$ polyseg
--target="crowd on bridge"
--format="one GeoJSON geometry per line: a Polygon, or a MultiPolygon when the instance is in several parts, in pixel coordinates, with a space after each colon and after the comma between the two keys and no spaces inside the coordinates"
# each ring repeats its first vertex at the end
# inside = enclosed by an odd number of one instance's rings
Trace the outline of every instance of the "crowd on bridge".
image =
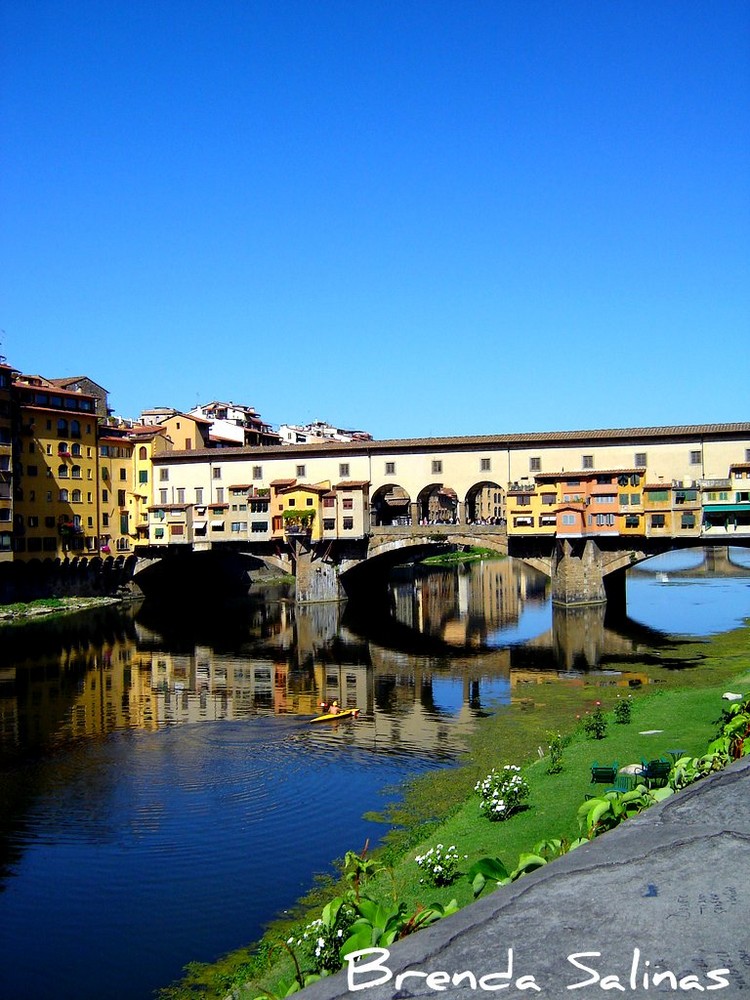
{"type": "MultiPolygon", "coordinates": [[[[452,516],[433,518],[419,518],[417,522],[418,526],[455,526],[459,525],[476,526],[494,526],[505,527],[507,523],[505,518],[493,516],[487,517],[467,518],[463,523],[457,515],[452,516]]],[[[397,517],[390,523],[394,526],[412,526],[413,522],[410,517],[397,517]]]]}

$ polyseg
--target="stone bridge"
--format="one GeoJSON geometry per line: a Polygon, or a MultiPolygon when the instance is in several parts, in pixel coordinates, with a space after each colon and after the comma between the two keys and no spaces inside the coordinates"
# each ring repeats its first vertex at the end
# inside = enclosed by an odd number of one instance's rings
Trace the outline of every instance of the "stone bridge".
{"type": "MultiPolygon", "coordinates": [[[[375,526],[366,537],[345,542],[311,542],[304,536],[289,538],[286,546],[242,543],[225,545],[211,553],[196,553],[187,548],[177,555],[144,552],[138,558],[133,577],[138,585],[155,566],[172,581],[194,579],[194,587],[209,578],[215,583],[217,574],[225,576],[227,581],[246,585],[262,569],[296,576],[296,601],[301,604],[341,600],[354,593],[366,591],[371,597],[384,586],[388,573],[396,565],[418,561],[432,554],[479,546],[520,560],[550,578],[553,605],[580,606],[613,603],[624,611],[626,571],[653,557],[677,549],[715,546],[726,551],[726,544],[699,537],[626,538],[612,537],[561,539],[550,536],[509,536],[502,525],[441,525],[375,526]],[[203,569],[199,571],[197,561],[203,558],[203,569]]],[[[737,538],[732,544],[750,547],[750,538],[737,538]]]]}

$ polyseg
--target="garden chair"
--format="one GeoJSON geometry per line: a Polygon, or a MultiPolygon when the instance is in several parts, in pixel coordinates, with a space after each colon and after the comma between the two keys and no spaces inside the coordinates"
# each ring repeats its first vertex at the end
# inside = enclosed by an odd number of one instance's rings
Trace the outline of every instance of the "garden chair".
{"type": "Polygon", "coordinates": [[[613,784],[617,778],[618,768],[618,762],[614,761],[611,765],[601,765],[595,760],[591,766],[591,783],[596,783],[613,784]]]}
{"type": "Polygon", "coordinates": [[[639,780],[637,775],[628,773],[618,773],[612,786],[605,792],[614,791],[622,793],[630,791],[636,788],[639,780]]]}
{"type": "Polygon", "coordinates": [[[672,763],[662,758],[649,761],[642,759],[643,769],[643,777],[649,787],[662,787],[666,785],[672,768],[672,763]]]}

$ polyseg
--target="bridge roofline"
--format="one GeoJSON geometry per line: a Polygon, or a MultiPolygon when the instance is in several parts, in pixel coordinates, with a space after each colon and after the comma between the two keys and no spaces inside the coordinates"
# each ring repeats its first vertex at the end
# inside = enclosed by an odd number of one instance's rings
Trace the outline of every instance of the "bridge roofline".
{"type": "Polygon", "coordinates": [[[650,440],[673,441],[719,439],[737,436],[750,436],[750,422],[738,422],[648,427],[613,428],[447,437],[391,439],[354,442],[335,442],[283,445],[201,449],[166,451],[152,457],[153,464],[211,459],[218,461],[235,457],[270,457],[319,454],[324,453],[355,454],[406,452],[410,451],[467,450],[486,448],[525,448],[536,445],[542,446],[558,443],[611,443],[632,440],[643,442],[650,440]]]}

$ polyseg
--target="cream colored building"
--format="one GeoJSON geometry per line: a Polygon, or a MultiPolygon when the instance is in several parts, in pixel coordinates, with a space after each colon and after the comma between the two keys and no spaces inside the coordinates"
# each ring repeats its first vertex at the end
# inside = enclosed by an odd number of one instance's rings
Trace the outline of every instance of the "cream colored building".
{"type": "MultiPolygon", "coordinates": [[[[478,507],[477,498],[490,491],[508,521],[508,533],[523,532],[523,523],[512,524],[512,517],[524,517],[518,499],[528,492],[544,533],[554,533],[551,518],[554,506],[547,510],[542,496],[557,489],[543,474],[553,473],[570,478],[576,473],[601,469],[640,468],[643,482],[673,491],[697,489],[703,481],[728,478],[732,467],[750,461],[750,423],[548,433],[536,435],[493,436],[294,446],[271,448],[178,451],[154,457],[155,486],[184,491],[185,503],[227,503],[230,483],[249,483],[259,490],[280,479],[299,484],[354,482],[368,483],[368,503],[376,525],[396,518],[414,524],[430,519],[434,495],[456,495],[455,518],[465,524],[478,507]]],[[[153,503],[162,503],[162,495],[153,495],[153,503]]]]}

